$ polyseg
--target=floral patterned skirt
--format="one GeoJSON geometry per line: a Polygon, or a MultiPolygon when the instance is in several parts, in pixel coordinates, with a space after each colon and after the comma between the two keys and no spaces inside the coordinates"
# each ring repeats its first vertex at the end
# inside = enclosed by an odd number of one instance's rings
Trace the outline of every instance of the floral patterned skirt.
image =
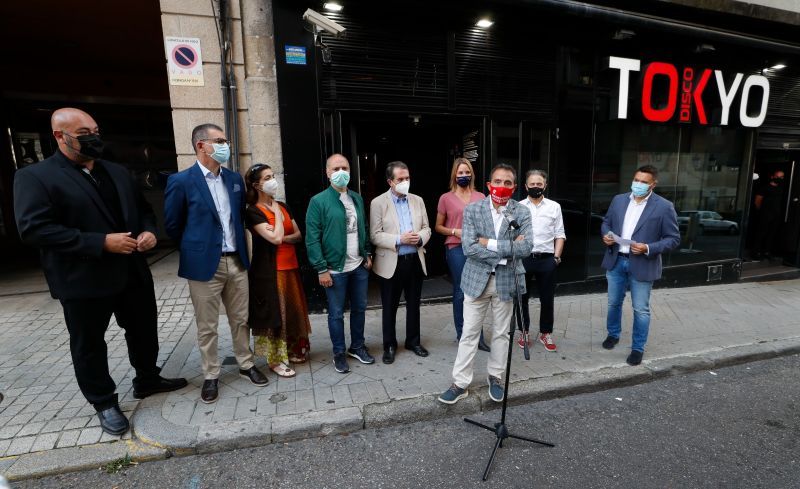
{"type": "Polygon", "coordinates": [[[310,348],[309,335],[311,330],[306,299],[303,289],[299,269],[277,270],[277,291],[281,322],[280,332],[276,335],[260,336],[255,336],[255,355],[266,357],[268,364],[272,366],[292,361],[295,363],[307,360],[310,348]]]}

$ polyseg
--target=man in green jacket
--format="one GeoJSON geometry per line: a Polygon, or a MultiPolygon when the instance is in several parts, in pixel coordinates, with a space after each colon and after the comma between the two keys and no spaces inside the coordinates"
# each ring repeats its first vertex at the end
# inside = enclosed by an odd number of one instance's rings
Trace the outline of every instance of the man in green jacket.
{"type": "Polygon", "coordinates": [[[310,201],[306,218],[306,244],[309,261],[319,275],[319,284],[325,288],[328,304],[328,327],[333,346],[334,366],[337,372],[346,373],[350,371],[346,354],[365,364],[373,364],[374,360],[364,343],[365,314],[369,273],[372,263],[371,252],[366,224],[365,209],[361,195],[347,189],[350,178],[349,161],[342,154],[334,154],[326,160],[326,174],[331,183],[330,187],[316,195],[310,201]],[[351,347],[346,349],[344,329],[344,306],[348,297],[350,304],[350,319],[351,347]]]}

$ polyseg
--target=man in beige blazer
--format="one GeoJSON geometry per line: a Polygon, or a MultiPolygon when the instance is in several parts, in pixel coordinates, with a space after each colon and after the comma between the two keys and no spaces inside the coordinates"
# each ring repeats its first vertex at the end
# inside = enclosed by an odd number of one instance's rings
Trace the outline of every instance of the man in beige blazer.
{"type": "Polygon", "coordinates": [[[399,160],[388,164],[386,171],[387,182],[391,189],[371,201],[370,230],[371,241],[375,246],[373,270],[380,278],[383,310],[382,321],[384,353],[383,362],[388,365],[394,362],[397,347],[396,332],[396,314],[399,304],[401,293],[405,294],[407,314],[405,348],[422,357],[428,356],[428,352],[420,343],[420,302],[423,277],[426,273],[424,245],[430,240],[431,232],[423,198],[409,193],[410,175],[407,165],[399,160]]]}

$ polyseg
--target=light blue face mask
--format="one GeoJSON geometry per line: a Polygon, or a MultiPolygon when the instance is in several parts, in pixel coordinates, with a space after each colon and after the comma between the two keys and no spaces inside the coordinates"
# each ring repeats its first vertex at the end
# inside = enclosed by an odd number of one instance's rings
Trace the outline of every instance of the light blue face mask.
{"type": "Polygon", "coordinates": [[[229,161],[230,157],[230,147],[228,143],[213,143],[214,152],[209,156],[220,164],[225,164],[229,161]]]}
{"type": "Polygon", "coordinates": [[[339,188],[343,188],[347,186],[350,180],[350,175],[348,171],[340,170],[332,173],[330,180],[333,185],[339,188]]]}
{"type": "Polygon", "coordinates": [[[635,197],[643,197],[647,195],[650,190],[650,186],[647,184],[642,182],[638,182],[634,181],[631,185],[631,189],[632,193],[635,197]]]}

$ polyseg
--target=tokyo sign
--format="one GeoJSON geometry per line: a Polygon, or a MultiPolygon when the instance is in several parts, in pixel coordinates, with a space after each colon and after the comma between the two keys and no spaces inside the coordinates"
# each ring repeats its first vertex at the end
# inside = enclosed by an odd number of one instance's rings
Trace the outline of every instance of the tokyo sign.
{"type": "MultiPolygon", "coordinates": [[[[699,124],[708,125],[708,119],[702,97],[712,73],[712,69],[684,67],[680,72],[675,65],[664,62],[650,62],[645,68],[642,85],[641,107],[643,116],[648,120],[655,122],[666,122],[672,120],[677,113],[679,122],[692,122],[693,112],[699,124]],[[664,77],[668,82],[669,89],[666,107],[658,108],[652,106],[653,82],[656,77],[664,77]]],[[[762,125],[767,113],[770,89],[768,79],[760,75],[750,75],[742,82],[744,75],[737,72],[732,83],[727,87],[721,70],[713,70],[721,105],[720,125],[729,125],[731,107],[737,93],[741,92],[739,111],[739,120],[744,127],[758,127],[762,125]],[[762,91],[760,107],[756,115],[748,114],[747,108],[753,87],[760,87],[762,91]]],[[[630,73],[642,70],[640,60],[613,56],[608,58],[608,68],[619,70],[617,119],[627,119],[630,73]]]]}

